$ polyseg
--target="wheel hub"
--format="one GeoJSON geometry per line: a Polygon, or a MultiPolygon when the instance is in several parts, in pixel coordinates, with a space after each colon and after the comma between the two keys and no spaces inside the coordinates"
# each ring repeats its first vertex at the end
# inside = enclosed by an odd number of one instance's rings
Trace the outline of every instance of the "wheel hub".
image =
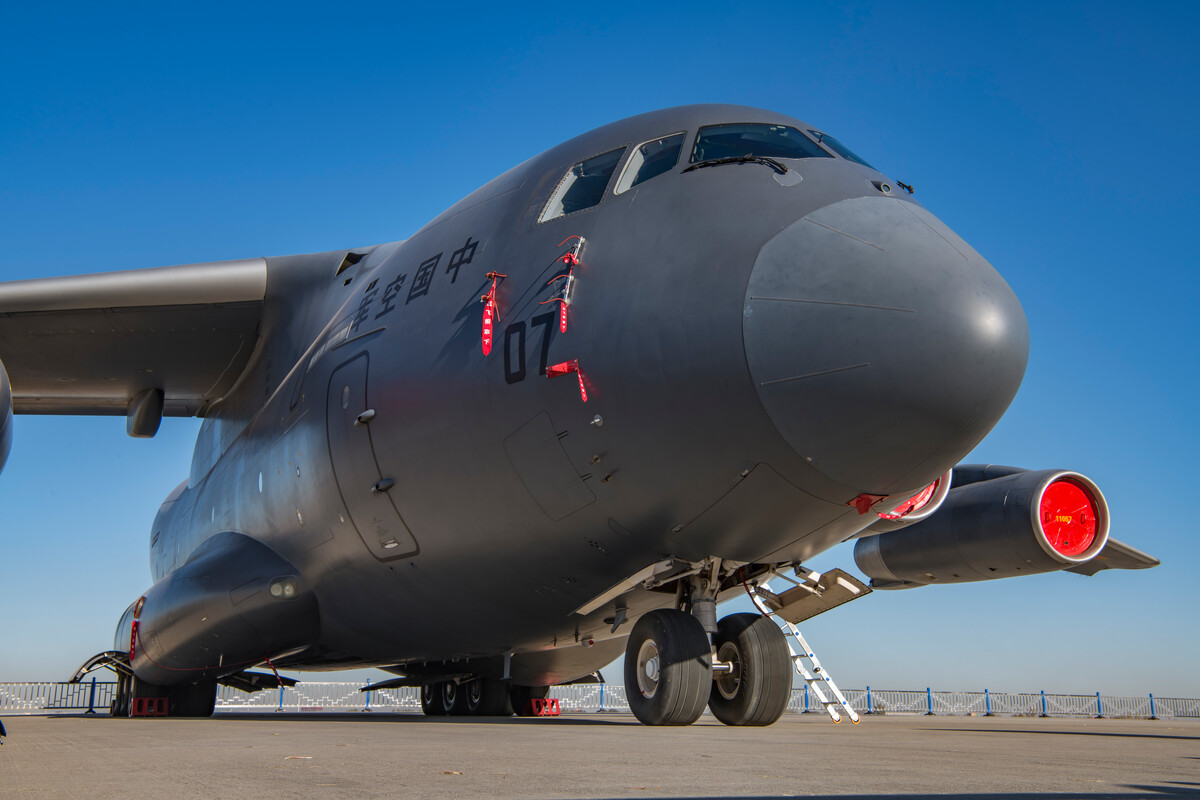
{"type": "Polygon", "coordinates": [[[721,696],[728,700],[733,700],[737,696],[741,681],[742,661],[738,647],[733,642],[726,642],[719,647],[716,661],[730,664],[730,670],[715,673],[714,682],[721,696]]]}
{"type": "Polygon", "coordinates": [[[642,643],[638,651],[636,671],[639,691],[645,698],[652,698],[657,691],[660,677],[660,663],[659,652],[656,644],[652,639],[648,639],[642,643]]]}

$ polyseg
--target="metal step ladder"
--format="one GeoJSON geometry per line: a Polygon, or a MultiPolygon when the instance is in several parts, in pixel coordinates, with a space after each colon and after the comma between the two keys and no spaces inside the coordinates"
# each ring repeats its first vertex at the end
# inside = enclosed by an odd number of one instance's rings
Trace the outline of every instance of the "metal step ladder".
{"type": "MultiPolygon", "coordinates": [[[[854,724],[859,724],[860,718],[826,670],[822,666],[815,653],[800,632],[796,625],[772,612],[763,601],[753,590],[749,590],[752,601],[760,612],[784,626],[786,639],[794,668],[835,723],[841,723],[842,713],[838,710],[839,706],[854,724]],[[793,640],[799,649],[799,654],[793,640]]],[[[760,587],[770,591],[769,584],[763,583],[760,587]]]]}

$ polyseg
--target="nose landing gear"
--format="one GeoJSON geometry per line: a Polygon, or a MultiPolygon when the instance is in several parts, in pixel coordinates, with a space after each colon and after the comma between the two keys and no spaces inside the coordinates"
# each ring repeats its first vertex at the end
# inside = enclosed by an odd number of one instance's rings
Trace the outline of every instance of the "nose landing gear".
{"type": "MultiPolygon", "coordinates": [[[[782,630],[755,597],[761,614],[734,614],[717,621],[716,603],[723,581],[727,589],[734,578],[754,597],[739,568],[727,570],[723,577],[720,558],[689,565],[691,571],[678,577],[676,608],[650,611],[637,620],[627,642],[625,661],[626,696],[631,710],[642,723],[652,725],[687,725],[699,718],[706,704],[718,720],[730,726],[765,726],[777,722],[791,699],[793,653],[782,630]]],[[[798,669],[806,680],[811,676],[798,669]]]]}

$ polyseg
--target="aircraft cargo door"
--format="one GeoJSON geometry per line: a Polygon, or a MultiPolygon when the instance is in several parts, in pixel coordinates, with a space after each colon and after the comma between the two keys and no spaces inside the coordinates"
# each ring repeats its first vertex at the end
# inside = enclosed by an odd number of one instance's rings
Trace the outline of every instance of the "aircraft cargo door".
{"type": "Polygon", "coordinates": [[[352,522],[366,546],[377,559],[388,560],[414,555],[419,549],[414,538],[403,521],[389,495],[393,479],[381,475],[374,452],[370,430],[373,412],[367,402],[368,368],[368,355],[364,353],[338,367],[330,378],[327,396],[327,432],[330,454],[338,487],[352,522]]]}

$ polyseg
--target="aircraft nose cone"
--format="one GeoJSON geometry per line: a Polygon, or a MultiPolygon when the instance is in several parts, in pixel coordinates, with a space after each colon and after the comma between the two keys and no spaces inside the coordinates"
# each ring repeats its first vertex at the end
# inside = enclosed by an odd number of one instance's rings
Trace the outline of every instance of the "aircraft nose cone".
{"type": "Polygon", "coordinates": [[[1022,380],[1028,358],[1028,328],[1024,313],[1011,289],[987,261],[929,212],[904,200],[865,197],[846,200],[824,207],[789,226],[762,247],[749,281],[742,325],[748,366],[761,401],[782,437],[814,468],[840,485],[875,494],[889,494],[926,485],[963,457],[991,430],[1010,404],[1022,380]]]}

